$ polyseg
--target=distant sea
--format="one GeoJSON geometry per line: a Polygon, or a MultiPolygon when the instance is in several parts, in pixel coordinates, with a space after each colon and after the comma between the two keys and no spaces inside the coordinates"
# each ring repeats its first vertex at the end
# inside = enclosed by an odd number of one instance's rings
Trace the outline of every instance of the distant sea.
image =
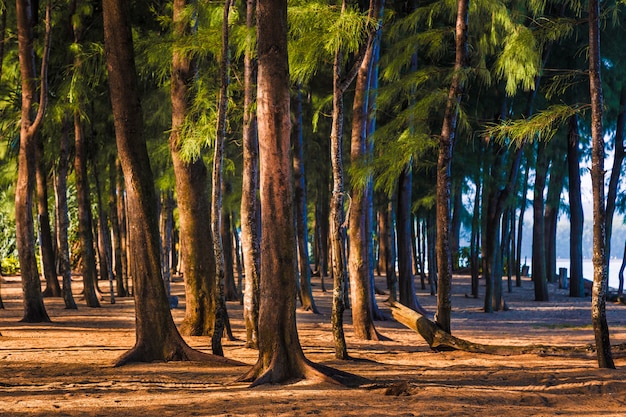
{"type": "MultiPolygon", "coordinates": [[[[619,285],[619,278],[618,274],[622,263],[622,259],[611,259],[609,266],[609,287],[617,289],[619,285]]],[[[593,264],[591,259],[583,259],[583,277],[586,279],[593,280],[593,264]]],[[[557,273],[559,268],[568,268],[568,276],[571,275],[569,270],[570,266],[570,259],[558,259],[557,262],[557,273]]],[[[625,272],[625,280],[626,278],[626,270],[625,272]]]]}

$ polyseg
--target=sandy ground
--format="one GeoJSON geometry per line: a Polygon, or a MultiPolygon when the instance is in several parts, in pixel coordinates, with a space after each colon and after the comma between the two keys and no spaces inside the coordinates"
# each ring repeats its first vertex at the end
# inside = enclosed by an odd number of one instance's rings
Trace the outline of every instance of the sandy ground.
{"type": "MultiPolygon", "coordinates": [[[[418,334],[391,320],[376,322],[378,330],[392,340],[383,342],[359,341],[353,337],[348,312],[345,326],[349,353],[360,361],[335,361],[330,326],[330,293],[321,292],[318,280],[314,278],[314,293],[321,315],[298,311],[298,331],[305,354],[309,359],[369,378],[372,383],[356,389],[305,381],[286,386],[266,386],[250,389],[247,384],[234,382],[248,367],[216,367],[194,362],[137,364],[114,369],[110,363],[134,344],[133,299],[119,299],[112,305],[106,297],[100,309],[87,308],[80,298],[78,311],[64,310],[62,299],[45,299],[53,324],[26,324],[18,322],[22,314],[19,277],[5,277],[1,288],[6,309],[0,312],[0,416],[300,416],[304,415],[361,416],[551,416],[555,415],[626,416],[626,359],[623,352],[615,352],[616,370],[598,370],[594,352],[563,356],[529,354],[514,356],[498,356],[455,352],[433,353],[418,334]]],[[[593,343],[589,299],[570,299],[565,291],[550,287],[551,302],[534,303],[532,285],[526,278],[522,287],[505,296],[511,311],[486,314],[481,312],[482,300],[464,297],[469,290],[467,277],[457,276],[453,284],[453,332],[456,336],[483,343],[512,345],[541,344],[585,346],[593,343]]],[[[608,303],[607,308],[612,344],[626,343],[626,306],[608,303]]],[[[243,340],[224,341],[225,355],[251,365],[256,361],[256,351],[244,348],[243,340]]],[[[234,335],[241,340],[245,337],[239,303],[228,303],[234,335]]],[[[184,297],[181,281],[176,281],[172,291],[180,296],[181,305],[172,311],[176,322],[180,322],[184,313],[184,297]]],[[[210,337],[189,337],[189,344],[203,351],[210,351],[210,337]]],[[[419,290],[419,300],[428,311],[434,311],[435,298],[419,290]]],[[[75,278],[74,291],[80,293],[80,278],[75,278]]],[[[385,311],[384,296],[379,296],[379,306],[385,311]]]]}

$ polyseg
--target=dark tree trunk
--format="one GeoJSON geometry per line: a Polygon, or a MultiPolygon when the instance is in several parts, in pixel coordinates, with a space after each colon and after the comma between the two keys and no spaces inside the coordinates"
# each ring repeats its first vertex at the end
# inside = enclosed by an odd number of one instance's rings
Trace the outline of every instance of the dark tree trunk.
{"type": "Polygon", "coordinates": [[[41,263],[44,279],[46,283],[46,287],[43,293],[43,297],[59,297],[62,295],[56,271],[54,246],[50,223],[50,218],[48,206],[48,186],[46,164],[44,160],[44,145],[42,136],[37,134],[36,147],[36,178],[39,236],[41,263]]]}
{"type": "Polygon", "coordinates": [[[330,201],[328,189],[328,185],[324,184],[319,190],[315,207],[315,217],[317,237],[316,241],[318,264],[319,262],[319,272],[321,284],[321,290],[326,293],[325,278],[329,272],[329,230],[330,225],[329,221],[330,217],[330,201]]]}
{"type": "Polygon", "coordinates": [[[455,38],[456,56],[454,70],[444,114],[443,124],[439,144],[439,150],[437,170],[437,265],[439,274],[437,312],[435,316],[435,322],[445,331],[450,333],[451,307],[452,260],[451,256],[450,239],[451,214],[450,203],[451,183],[450,172],[459,105],[463,88],[462,76],[461,71],[466,66],[468,27],[469,0],[458,0],[457,5],[456,34],[455,38]]]}
{"type": "Polygon", "coordinates": [[[611,171],[607,192],[606,213],[606,244],[607,276],[610,276],[609,272],[611,247],[612,227],[614,214],[616,207],[616,202],[623,160],[625,156],[624,139],[624,133],[626,121],[626,86],[622,86],[620,94],[620,104],[615,137],[613,165],[611,171]]]}
{"type": "Polygon", "coordinates": [[[603,103],[601,73],[600,34],[600,7],[599,0],[589,0],[589,71],[591,106],[591,120],[592,164],[591,171],[593,198],[593,254],[594,276],[592,292],[592,321],[595,335],[598,364],[600,368],[615,368],[611,351],[610,339],[605,308],[608,283],[607,266],[606,233],[606,218],[604,188],[604,158],[605,158],[603,133],[602,109],[603,103]]]}
{"type": "Polygon", "coordinates": [[[567,155],[569,186],[568,190],[570,211],[570,297],[585,297],[583,270],[583,257],[582,242],[584,215],[583,211],[581,191],[579,143],[578,117],[575,115],[569,119],[568,128],[568,146],[567,155]]]}
{"type": "Polygon", "coordinates": [[[173,250],[173,237],[174,217],[173,213],[174,209],[174,199],[171,191],[162,192],[160,210],[160,225],[161,247],[161,261],[162,275],[168,298],[170,300],[171,292],[171,258],[173,250]]]}
{"type": "Polygon", "coordinates": [[[211,228],[214,238],[213,243],[216,265],[216,272],[214,294],[216,309],[214,332],[212,338],[212,349],[214,354],[223,356],[223,350],[221,339],[228,320],[225,299],[225,262],[222,232],[223,216],[223,161],[225,149],[226,124],[228,100],[229,70],[230,63],[228,46],[229,40],[229,32],[228,19],[230,12],[231,0],[226,0],[224,6],[222,28],[222,43],[220,67],[220,90],[218,96],[216,138],[214,146],[212,181],[211,216],[211,228]]]}
{"type": "Polygon", "coordinates": [[[410,308],[420,312],[424,312],[416,297],[414,282],[414,278],[412,273],[411,224],[412,220],[411,211],[412,168],[407,165],[400,175],[398,189],[396,219],[397,241],[397,251],[399,299],[402,304],[410,308]]]}
{"type": "Polygon", "coordinates": [[[129,281],[133,282],[132,278],[129,280],[130,271],[129,265],[128,230],[126,211],[126,201],[124,189],[124,183],[123,174],[120,161],[117,158],[116,163],[116,173],[117,171],[115,187],[117,195],[117,212],[119,227],[122,274],[123,285],[126,291],[126,295],[132,294],[132,283],[129,287],[129,281]]]}
{"type": "Polygon", "coordinates": [[[68,120],[64,120],[63,125],[63,131],[60,137],[59,152],[55,180],[55,203],[57,223],[57,230],[56,234],[59,263],[59,273],[62,278],[62,293],[66,309],[77,309],[71,287],[71,268],[68,236],[69,224],[67,193],[67,176],[69,168],[69,155],[68,120]]]}
{"type": "Polygon", "coordinates": [[[460,244],[461,220],[463,205],[462,196],[463,198],[462,185],[465,179],[461,181],[456,180],[453,184],[452,193],[452,213],[450,233],[450,248],[452,259],[452,267],[453,271],[459,269],[460,265],[460,244]]]}
{"type": "Polygon", "coordinates": [[[24,314],[22,322],[50,322],[49,317],[44,306],[35,252],[35,232],[32,212],[36,178],[36,144],[37,134],[41,126],[47,102],[46,70],[49,51],[49,44],[51,21],[51,7],[49,1],[47,6],[45,47],[42,62],[39,108],[33,120],[33,108],[36,103],[35,66],[35,58],[33,44],[34,11],[29,0],[16,0],[16,10],[18,37],[18,49],[22,92],[20,138],[18,161],[18,177],[15,192],[16,239],[22,279],[24,314]]]}
{"type": "MultiPolygon", "coordinates": [[[[180,151],[182,143],[181,130],[192,98],[193,84],[196,73],[195,63],[188,55],[177,48],[173,49],[173,67],[170,93],[172,104],[172,128],[170,136],[170,146],[176,183],[176,191],[179,216],[182,266],[185,288],[185,315],[179,329],[183,335],[194,336],[209,336],[213,334],[215,315],[215,302],[212,295],[215,281],[215,262],[210,220],[209,190],[208,173],[202,158],[189,161],[183,159],[180,151]]],[[[184,10],[190,2],[186,0],[175,0],[173,10],[174,32],[175,38],[183,37],[190,30],[192,24],[184,10]]]]}
{"type": "Polygon", "coordinates": [[[119,297],[127,297],[127,291],[124,282],[124,278],[122,258],[121,231],[120,230],[119,217],[117,212],[118,198],[122,198],[116,193],[117,175],[116,156],[112,154],[109,159],[109,212],[112,236],[112,253],[114,262],[114,273],[116,281],[116,295],[119,297]]]}
{"type": "Polygon", "coordinates": [[[626,268],[626,242],[625,244],[622,261],[618,275],[619,279],[618,294],[618,298],[622,303],[623,301],[624,279],[624,271],[626,268]]]}
{"type": "Polygon", "coordinates": [[[138,90],[130,21],[129,3],[119,0],[103,0],[105,49],[118,152],[124,173],[132,257],[136,319],[136,345],[117,360],[116,365],[139,361],[180,360],[207,358],[206,354],[191,349],[180,336],[173,321],[161,276],[158,231],[158,221],[154,183],[143,132],[143,122],[138,90]]]}
{"type": "Polygon", "coordinates": [[[295,380],[333,374],[333,370],[313,364],[305,358],[298,337],[295,314],[296,284],[296,251],[293,212],[293,182],[290,152],[290,116],[289,71],[287,51],[287,2],[283,0],[260,0],[257,7],[257,31],[259,68],[257,109],[260,157],[260,194],[262,210],[262,226],[259,325],[259,355],[256,364],[242,379],[252,381],[254,385],[269,383],[282,383],[295,380]]]}
{"type": "MultiPolygon", "coordinates": [[[[83,122],[79,110],[75,110],[73,115],[74,121],[75,151],[74,163],[78,209],[79,235],[83,285],[83,294],[88,307],[100,307],[96,287],[97,274],[96,269],[96,262],[94,250],[93,223],[89,193],[89,187],[87,167],[88,156],[86,139],[83,128],[83,122]]],[[[82,39],[82,30],[78,13],[82,4],[82,0],[73,0],[71,4],[72,16],[72,30],[75,43],[79,43],[82,39]]],[[[75,55],[73,65],[77,68],[81,66],[81,58],[75,55]]]]}
{"type": "Polygon", "coordinates": [[[222,217],[221,232],[224,254],[224,268],[225,298],[228,301],[239,301],[240,299],[235,281],[234,270],[235,261],[233,255],[233,242],[231,230],[232,228],[232,216],[230,212],[225,212],[222,217]]]}
{"type": "Polygon", "coordinates": [[[544,238],[546,250],[546,273],[548,282],[554,283],[557,277],[556,258],[556,234],[561,192],[563,187],[566,169],[566,159],[562,148],[559,144],[552,142],[557,148],[557,153],[553,159],[550,170],[550,177],[544,214],[544,238]]]}
{"type": "Polygon", "coordinates": [[[535,301],[548,301],[547,280],[545,256],[544,223],[544,210],[545,204],[543,195],[545,187],[547,170],[547,163],[546,146],[545,142],[539,142],[537,149],[537,156],[533,203],[533,231],[532,254],[532,276],[535,294],[535,301]]]}
{"type": "Polygon", "coordinates": [[[302,128],[302,93],[299,88],[294,99],[294,115],[295,123],[292,129],[293,163],[294,175],[294,207],[296,219],[297,246],[298,252],[300,285],[299,286],[299,295],[303,310],[319,314],[312,295],[311,278],[308,247],[307,204],[304,164],[303,137],[302,128]]]}
{"type": "MultiPolygon", "coordinates": [[[[244,104],[243,127],[243,160],[241,214],[241,240],[245,274],[244,311],[244,319],[246,330],[246,347],[256,348],[258,339],[259,270],[260,266],[259,225],[257,221],[259,212],[259,205],[257,196],[258,188],[258,146],[257,127],[255,107],[256,71],[256,63],[253,58],[251,35],[247,40],[248,44],[244,58],[244,104]]],[[[256,0],[247,0],[246,7],[246,27],[251,31],[255,24],[255,18],[256,0]]]]}
{"type": "Polygon", "coordinates": [[[478,298],[479,294],[479,275],[480,269],[479,260],[481,235],[480,206],[482,185],[480,171],[476,175],[475,182],[476,190],[474,199],[470,245],[470,261],[471,283],[471,294],[473,298],[478,298]]]}
{"type": "Polygon", "coordinates": [[[380,213],[380,233],[379,237],[381,244],[381,255],[384,260],[384,266],[387,283],[387,287],[389,291],[389,299],[397,302],[398,296],[396,269],[395,263],[396,261],[394,222],[395,224],[395,210],[393,202],[391,200],[387,205],[386,210],[380,213]]]}
{"type": "Polygon", "coordinates": [[[425,251],[428,261],[428,279],[430,290],[430,295],[437,295],[438,275],[436,257],[436,236],[437,232],[436,225],[436,215],[433,209],[428,214],[425,223],[425,234],[427,238],[425,245],[425,251]]]}
{"type": "Polygon", "coordinates": [[[101,280],[108,280],[110,287],[110,300],[111,304],[115,304],[114,279],[112,264],[112,250],[109,238],[109,230],[107,225],[108,221],[103,202],[102,191],[99,179],[99,171],[94,161],[93,165],[93,174],[96,192],[96,202],[98,214],[97,243],[99,258],[101,280]]]}
{"type": "Polygon", "coordinates": [[[522,188],[521,201],[519,204],[520,209],[519,218],[517,225],[517,238],[515,262],[516,262],[516,287],[522,287],[521,274],[521,257],[523,233],[524,221],[524,217],[527,203],[528,180],[530,165],[527,161],[524,177],[522,179],[522,188]]]}

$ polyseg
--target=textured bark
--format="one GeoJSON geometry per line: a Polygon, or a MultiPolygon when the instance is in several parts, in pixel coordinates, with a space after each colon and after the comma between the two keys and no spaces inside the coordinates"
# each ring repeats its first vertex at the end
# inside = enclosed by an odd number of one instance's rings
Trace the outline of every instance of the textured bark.
{"type": "Polygon", "coordinates": [[[214,237],[213,246],[215,256],[216,272],[214,294],[216,306],[215,327],[212,338],[212,349],[214,354],[223,356],[223,351],[221,340],[228,319],[225,300],[225,261],[222,232],[223,216],[222,210],[223,174],[223,162],[225,146],[227,108],[228,102],[229,68],[229,53],[228,48],[229,36],[228,23],[231,1],[226,0],[224,7],[222,29],[222,44],[220,66],[220,88],[217,109],[217,116],[216,139],[214,146],[212,181],[211,220],[211,230],[214,237]]]}
{"type": "Polygon", "coordinates": [[[35,66],[35,58],[33,44],[34,11],[30,0],[16,0],[16,10],[18,37],[18,50],[22,92],[20,135],[18,159],[18,177],[15,192],[16,239],[22,280],[24,314],[21,322],[50,322],[43,301],[35,252],[35,236],[33,216],[33,194],[35,189],[36,151],[36,140],[38,131],[41,126],[47,102],[46,70],[48,58],[51,20],[50,13],[50,3],[48,2],[46,18],[46,35],[44,53],[42,63],[39,108],[33,119],[33,109],[36,103],[35,66]]]}
{"type": "Polygon", "coordinates": [[[305,378],[317,378],[334,381],[346,378],[350,375],[319,365],[315,365],[306,359],[298,339],[295,316],[296,282],[296,251],[293,212],[293,182],[290,152],[290,117],[289,72],[287,53],[287,2],[283,0],[259,0],[257,7],[257,31],[259,68],[257,109],[260,157],[260,194],[262,210],[262,228],[259,323],[259,354],[257,362],[241,380],[253,381],[253,386],[268,383],[283,383],[305,378]]]}
{"type": "MultiPolygon", "coordinates": [[[[349,211],[349,250],[348,263],[350,286],[352,320],[355,336],[363,340],[378,340],[379,336],[373,323],[373,307],[370,294],[373,290],[370,281],[370,269],[373,265],[369,256],[369,245],[371,237],[371,225],[368,219],[370,203],[367,198],[372,198],[368,185],[364,186],[351,186],[351,201],[349,211]]],[[[352,112],[352,128],[350,154],[351,162],[355,165],[367,155],[368,110],[367,101],[369,78],[374,49],[374,42],[369,42],[363,59],[360,65],[356,78],[352,112]]],[[[379,19],[381,1],[370,0],[368,16],[373,19],[379,19]]]]}
{"type": "Polygon", "coordinates": [[[102,190],[99,179],[99,170],[93,161],[94,182],[96,191],[96,202],[98,215],[97,236],[97,243],[99,260],[100,274],[101,279],[109,282],[110,290],[109,292],[111,305],[115,303],[114,282],[112,263],[112,251],[109,238],[108,219],[104,207],[102,194],[102,190]]]}
{"type": "MultiPolygon", "coordinates": [[[[89,187],[87,167],[88,156],[86,139],[83,129],[83,122],[78,110],[75,110],[73,115],[75,143],[75,151],[74,164],[78,210],[79,234],[83,287],[83,294],[88,307],[100,307],[96,287],[96,281],[97,277],[92,224],[93,223],[89,193],[89,187]]],[[[74,38],[74,42],[79,43],[82,38],[82,30],[80,26],[80,19],[76,18],[83,0],[73,0],[70,6],[72,11],[72,30],[74,38]]],[[[80,58],[75,55],[73,64],[77,69],[81,64],[80,58]]]]}
{"type": "Polygon", "coordinates": [[[116,365],[141,361],[207,359],[211,356],[192,349],[187,345],[178,332],[173,321],[161,276],[158,234],[158,219],[155,202],[156,198],[152,173],[143,132],[143,122],[137,83],[128,3],[120,0],[104,0],[103,4],[105,49],[118,152],[125,179],[131,248],[136,314],[136,345],[118,359],[116,365]]]}
{"type": "Polygon", "coordinates": [[[591,123],[592,163],[591,172],[593,199],[593,254],[594,276],[593,280],[591,313],[596,345],[598,364],[600,368],[615,368],[611,351],[609,331],[606,315],[606,293],[608,285],[606,238],[606,218],[604,188],[604,148],[602,112],[603,100],[601,75],[600,32],[600,7],[599,0],[589,0],[589,79],[591,103],[591,123]]]}
{"type": "MultiPolygon", "coordinates": [[[[174,47],[171,88],[170,92],[172,104],[172,128],[170,136],[170,148],[176,181],[176,192],[179,215],[182,267],[185,284],[185,315],[180,327],[180,332],[185,335],[194,336],[208,336],[213,334],[215,314],[215,302],[212,296],[215,280],[215,262],[210,224],[209,187],[207,169],[201,157],[191,161],[184,161],[180,153],[181,142],[180,131],[189,108],[193,83],[196,72],[195,64],[189,56],[174,47]]],[[[176,39],[186,34],[190,27],[190,22],[184,18],[184,10],[189,0],[175,0],[174,5],[174,30],[176,39]]]]}
{"type": "Polygon", "coordinates": [[[450,243],[451,209],[451,185],[450,172],[459,105],[463,88],[461,72],[466,65],[467,55],[469,0],[458,0],[455,36],[455,66],[446,104],[441,135],[439,139],[439,150],[437,168],[437,261],[439,279],[437,297],[437,311],[435,317],[436,323],[446,332],[450,332],[451,301],[452,263],[450,243]]]}
{"type": "Polygon", "coordinates": [[[59,263],[59,273],[62,278],[62,293],[66,309],[77,309],[71,287],[71,268],[68,236],[69,224],[67,193],[67,176],[69,168],[69,141],[68,134],[69,120],[63,121],[63,131],[60,137],[59,152],[55,178],[55,203],[57,223],[57,229],[56,234],[59,263]]]}
{"type": "Polygon", "coordinates": [[[299,88],[293,100],[294,104],[294,125],[292,129],[293,162],[294,176],[294,206],[296,222],[296,228],[297,238],[299,275],[300,279],[299,286],[299,296],[303,310],[319,314],[312,293],[308,246],[307,207],[307,200],[305,179],[302,122],[302,93],[299,88]]]}
{"type": "MultiPolygon", "coordinates": [[[[243,159],[241,217],[241,241],[245,275],[245,288],[243,296],[244,305],[243,312],[246,331],[246,347],[256,348],[258,339],[258,328],[260,249],[259,225],[257,220],[259,216],[258,187],[258,148],[257,125],[255,107],[256,69],[256,62],[253,58],[252,42],[249,37],[244,59],[244,105],[243,128],[243,159]]],[[[246,27],[251,31],[255,24],[255,16],[256,0],[247,0],[246,7],[246,27]]]]}

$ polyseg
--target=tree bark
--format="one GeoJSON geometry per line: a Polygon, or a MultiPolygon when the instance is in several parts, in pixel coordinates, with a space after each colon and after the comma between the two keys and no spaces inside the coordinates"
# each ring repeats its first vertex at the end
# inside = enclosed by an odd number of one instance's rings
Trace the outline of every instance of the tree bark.
{"type": "MultiPolygon", "coordinates": [[[[245,288],[243,296],[244,302],[243,312],[246,331],[246,346],[250,348],[256,348],[258,340],[259,276],[260,263],[259,226],[257,220],[259,216],[258,187],[258,146],[257,127],[255,107],[256,71],[256,62],[253,58],[252,43],[251,37],[249,35],[244,60],[244,104],[243,127],[243,160],[241,212],[241,242],[245,273],[245,288]]],[[[256,0],[247,0],[246,7],[246,26],[249,32],[255,25],[255,18],[256,0]]]]}
{"type": "Polygon", "coordinates": [[[225,261],[222,234],[222,209],[223,163],[225,143],[229,77],[229,57],[228,44],[229,40],[228,19],[230,11],[231,0],[226,0],[224,7],[222,29],[222,45],[220,66],[220,89],[218,103],[216,138],[214,149],[212,180],[211,218],[211,228],[214,238],[213,243],[216,265],[216,272],[214,294],[216,307],[215,326],[212,338],[212,349],[214,354],[223,356],[223,351],[221,340],[227,321],[227,316],[225,298],[225,261]]]}
{"type": "Polygon", "coordinates": [[[136,312],[136,345],[116,360],[116,365],[140,361],[206,359],[211,356],[190,348],[180,336],[173,321],[161,276],[158,235],[158,221],[154,183],[143,132],[143,122],[138,90],[131,30],[129,4],[120,0],[103,0],[103,7],[106,61],[109,77],[109,84],[119,158],[124,172],[130,235],[136,312]]]}
{"type": "Polygon", "coordinates": [[[69,147],[68,128],[69,122],[66,118],[63,123],[63,131],[60,136],[59,153],[55,178],[55,203],[57,222],[57,230],[56,234],[59,262],[59,273],[62,278],[62,293],[66,309],[77,309],[73,295],[71,285],[71,268],[68,236],[69,224],[67,193],[67,176],[69,168],[69,147]]]}
{"type": "Polygon", "coordinates": [[[293,160],[294,178],[294,207],[296,219],[296,228],[297,238],[300,282],[299,285],[299,296],[303,310],[319,314],[312,293],[308,246],[307,207],[307,200],[305,179],[302,122],[302,93],[299,87],[293,100],[294,104],[294,118],[295,122],[292,131],[293,160]]]}
{"type": "Polygon", "coordinates": [[[111,226],[112,244],[112,253],[114,262],[114,273],[116,281],[116,293],[117,297],[127,297],[127,290],[124,281],[124,276],[122,256],[122,252],[121,235],[118,212],[117,211],[118,199],[121,198],[117,193],[117,175],[116,156],[112,153],[109,158],[109,213],[111,226]]]}
{"type": "Polygon", "coordinates": [[[451,307],[450,297],[452,276],[452,263],[450,245],[450,199],[451,185],[450,172],[457,120],[458,111],[463,87],[461,70],[465,67],[467,58],[468,16],[469,12],[469,0],[458,0],[457,5],[456,34],[455,38],[456,56],[453,76],[444,113],[443,125],[439,142],[439,151],[437,169],[437,260],[439,279],[437,296],[438,300],[435,321],[446,332],[450,333],[451,307]]]}
{"type": "Polygon", "coordinates": [[[22,322],[50,322],[49,317],[44,306],[35,254],[35,237],[33,215],[33,195],[35,188],[36,154],[36,138],[42,122],[47,103],[47,95],[46,72],[49,53],[51,20],[51,7],[48,1],[46,16],[46,35],[44,53],[41,66],[39,108],[33,119],[33,110],[36,103],[35,66],[35,58],[33,44],[34,11],[30,0],[16,0],[16,10],[18,37],[18,50],[22,92],[20,135],[18,159],[18,177],[15,191],[16,237],[22,282],[24,313],[22,322]]]}
{"type": "Polygon", "coordinates": [[[578,123],[578,117],[575,115],[569,118],[568,127],[568,151],[567,155],[569,186],[570,226],[570,297],[585,297],[583,270],[583,259],[582,240],[584,216],[582,202],[581,191],[579,143],[580,143],[578,123]]]}
{"type": "Polygon", "coordinates": [[[268,383],[282,383],[305,378],[345,378],[347,374],[319,365],[315,365],[305,358],[298,338],[295,313],[296,279],[296,251],[293,212],[293,182],[290,152],[290,116],[289,71],[287,51],[287,2],[283,0],[259,0],[257,7],[257,30],[259,71],[258,80],[257,109],[260,155],[260,192],[262,211],[262,227],[259,324],[259,354],[257,362],[241,380],[253,381],[253,386],[268,383]]]}
{"type": "Polygon", "coordinates": [[[50,218],[48,206],[48,186],[46,165],[44,159],[44,145],[42,136],[37,134],[36,145],[36,178],[37,200],[41,264],[46,287],[43,293],[43,297],[61,297],[61,289],[57,275],[55,261],[55,253],[53,243],[53,239],[50,224],[50,218]]]}
{"type": "Polygon", "coordinates": [[[608,285],[606,239],[606,215],[604,189],[604,148],[602,112],[603,103],[601,73],[600,34],[600,7],[599,0],[589,0],[589,79],[591,103],[591,122],[592,164],[591,171],[593,198],[593,254],[594,276],[592,291],[592,321],[596,343],[598,364],[600,368],[615,368],[611,351],[610,338],[605,309],[606,301],[606,294],[608,285]]]}
{"type": "MultiPolygon", "coordinates": [[[[181,130],[189,109],[196,72],[195,62],[176,46],[173,50],[172,78],[170,90],[172,105],[172,128],[170,136],[170,148],[176,181],[175,185],[179,215],[182,267],[185,286],[185,315],[179,329],[183,335],[194,336],[208,336],[213,334],[215,315],[215,301],[212,295],[215,281],[215,262],[210,220],[209,186],[207,169],[202,158],[189,161],[183,159],[180,151],[183,139],[181,130]]],[[[189,0],[176,0],[173,5],[174,37],[177,42],[190,31],[191,24],[186,17],[185,9],[189,0]]]]}
{"type": "MultiPolygon", "coordinates": [[[[349,249],[348,264],[350,284],[352,322],[356,338],[364,340],[380,340],[373,321],[373,307],[370,296],[373,290],[370,284],[370,269],[373,265],[369,256],[369,243],[371,235],[368,218],[371,193],[368,189],[368,185],[364,186],[352,186],[351,191],[351,200],[348,217],[349,221],[348,235],[349,249]]],[[[350,151],[351,163],[356,164],[367,155],[368,110],[367,101],[369,76],[374,49],[374,42],[369,42],[366,51],[357,73],[353,103],[351,145],[350,151]]],[[[381,1],[370,0],[368,16],[372,19],[378,19],[380,13],[381,1]]]]}
{"type": "Polygon", "coordinates": [[[560,146],[560,139],[556,139],[551,143],[554,146],[556,154],[553,158],[550,170],[550,176],[544,214],[544,238],[546,250],[546,274],[548,282],[554,283],[557,277],[556,258],[556,234],[561,192],[562,192],[566,168],[566,159],[561,144],[560,146]],[[556,144],[555,140],[559,140],[556,144]]]}

